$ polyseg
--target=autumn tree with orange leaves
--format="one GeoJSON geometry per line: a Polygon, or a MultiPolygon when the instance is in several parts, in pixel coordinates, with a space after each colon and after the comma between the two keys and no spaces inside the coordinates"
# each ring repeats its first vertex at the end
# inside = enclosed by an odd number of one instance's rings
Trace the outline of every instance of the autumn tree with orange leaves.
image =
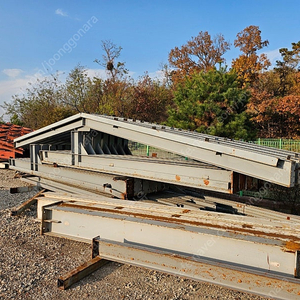
{"type": "Polygon", "coordinates": [[[259,137],[276,138],[300,138],[300,74],[299,70],[300,56],[300,42],[296,43],[292,43],[292,49],[283,48],[279,50],[282,56],[282,60],[276,62],[276,67],[260,75],[256,81],[252,85],[252,96],[251,101],[248,105],[248,111],[251,111],[254,117],[253,118],[259,130],[259,137]]]}
{"type": "Polygon", "coordinates": [[[194,37],[184,45],[180,47],[181,48],[176,47],[170,51],[168,60],[169,60],[170,67],[174,69],[171,74],[172,80],[175,84],[182,81],[185,77],[202,71],[206,72],[207,71],[215,67],[216,64],[224,62],[223,56],[226,51],[230,49],[230,43],[226,40],[222,34],[216,35],[213,39],[207,31],[200,31],[198,35],[194,37]]]}
{"type": "Polygon", "coordinates": [[[240,49],[242,53],[239,57],[233,60],[232,64],[232,68],[234,68],[238,75],[241,81],[244,85],[253,83],[257,78],[260,72],[267,69],[271,65],[270,62],[265,54],[258,55],[257,52],[269,44],[268,40],[263,41],[261,37],[261,32],[258,26],[251,25],[247,27],[243,30],[237,34],[237,38],[234,42],[234,46],[240,49]]]}

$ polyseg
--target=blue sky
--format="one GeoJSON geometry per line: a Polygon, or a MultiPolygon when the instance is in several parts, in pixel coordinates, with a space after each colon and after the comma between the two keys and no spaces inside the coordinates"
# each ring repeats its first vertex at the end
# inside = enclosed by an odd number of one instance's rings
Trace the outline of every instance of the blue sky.
{"type": "MultiPolygon", "coordinates": [[[[208,31],[212,36],[221,33],[233,44],[236,34],[249,25],[259,26],[262,32],[262,39],[269,39],[269,46],[264,50],[274,62],[278,57],[278,49],[284,47],[290,47],[291,43],[300,41],[300,1],[296,0],[281,1],[277,0],[254,0],[250,1],[216,0],[172,0],[133,1],[129,0],[67,1],[0,0],[0,104],[6,101],[10,101],[12,95],[25,91],[28,81],[34,81],[37,76],[46,76],[48,71],[53,72],[57,71],[67,73],[79,63],[87,68],[91,75],[104,73],[100,66],[93,62],[96,58],[101,59],[102,54],[101,45],[101,40],[110,40],[123,48],[120,59],[125,62],[127,68],[135,78],[147,72],[154,76],[160,69],[161,64],[167,62],[169,51],[176,46],[180,47],[201,31],[208,31]]],[[[225,57],[229,66],[232,59],[239,55],[239,51],[232,45],[231,50],[226,53],[225,57]]]]}

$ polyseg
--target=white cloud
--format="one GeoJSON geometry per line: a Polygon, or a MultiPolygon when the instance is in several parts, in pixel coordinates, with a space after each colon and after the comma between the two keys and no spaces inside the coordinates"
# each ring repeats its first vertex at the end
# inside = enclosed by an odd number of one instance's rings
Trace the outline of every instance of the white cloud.
{"type": "MultiPolygon", "coordinates": [[[[10,103],[12,100],[12,96],[18,94],[20,94],[25,91],[28,86],[29,79],[25,77],[26,78],[15,78],[11,77],[11,79],[7,80],[0,81],[0,105],[4,105],[4,102],[10,103]]],[[[8,117],[3,114],[5,114],[4,108],[0,107],[0,116],[4,116],[4,120],[8,121],[8,117]]]]}
{"type": "Polygon", "coordinates": [[[276,61],[281,59],[281,55],[279,51],[280,48],[272,50],[264,52],[263,53],[267,56],[270,61],[272,65],[275,65],[276,61]]]}
{"type": "MultiPolygon", "coordinates": [[[[38,73],[34,74],[28,75],[22,75],[24,76],[17,78],[12,76],[11,75],[9,79],[0,81],[0,105],[4,105],[4,102],[10,103],[12,101],[12,97],[15,95],[19,95],[25,93],[27,88],[29,87],[29,83],[34,83],[38,79],[43,79],[43,76],[42,76],[38,73]]],[[[0,110],[0,117],[4,112],[2,108],[1,107],[0,110]]],[[[23,71],[19,73],[19,74],[23,73],[23,71]]]]}
{"type": "Polygon", "coordinates": [[[56,9],[55,12],[55,14],[65,17],[68,17],[68,14],[61,9],[56,9]]]}
{"type": "Polygon", "coordinates": [[[89,78],[90,76],[90,78],[97,77],[103,79],[107,79],[108,77],[106,72],[105,69],[87,69],[86,72],[89,78]]]}
{"type": "Polygon", "coordinates": [[[18,77],[21,73],[25,72],[23,70],[19,69],[4,69],[2,72],[9,77],[13,78],[18,77]]]}
{"type": "Polygon", "coordinates": [[[165,75],[163,71],[161,70],[159,70],[155,72],[151,72],[147,75],[153,79],[161,81],[165,80],[165,75]]]}

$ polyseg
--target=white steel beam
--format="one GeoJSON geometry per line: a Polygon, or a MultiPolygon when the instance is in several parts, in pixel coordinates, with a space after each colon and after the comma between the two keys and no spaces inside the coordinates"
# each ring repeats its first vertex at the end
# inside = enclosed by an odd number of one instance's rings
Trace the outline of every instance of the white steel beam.
{"type": "MultiPolygon", "coordinates": [[[[128,155],[80,155],[80,160],[76,159],[78,167],[85,169],[95,169],[101,172],[139,178],[161,182],[211,190],[227,193],[232,193],[233,185],[233,172],[210,166],[201,165],[194,163],[164,160],[153,158],[139,158],[128,155]]],[[[43,162],[50,163],[56,163],[68,166],[72,164],[72,154],[64,152],[52,151],[41,151],[41,158],[43,162]]]]}
{"type": "Polygon", "coordinates": [[[284,186],[289,187],[294,186],[300,176],[298,176],[299,171],[296,171],[296,166],[299,162],[299,155],[292,152],[282,151],[263,148],[254,145],[236,141],[225,141],[221,138],[185,131],[178,130],[158,125],[140,122],[134,122],[133,120],[121,119],[82,113],[58,122],[16,139],[15,142],[16,147],[36,143],[43,143],[55,139],[59,134],[78,129],[81,127],[88,128],[114,136],[152,146],[200,161],[215,165],[228,170],[232,170],[236,172],[284,186]]]}
{"type": "Polygon", "coordinates": [[[300,283],[299,279],[294,279],[290,277],[280,276],[275,276],[267,272],[255,271],[214,261],[209,261],[199,257],[177,254],[175,256],[173,252],[159,249],[155,249],[130,243],[123,243],[100,239],[100,237],[93,239],[93,246],[97,253],[97,257],[118,262],[151,269],[172,274],[178,276],[183,276],[194,280],[198,280],[231,288],[253,294],[270,297],[273,299],[299,299],[300,283]]]}
{"type": "Polygon", "coordinates": [[[25,160],[17,159],[10,159],[10,168],[33,175],[61,183],[64,183],[78,188],[91,190],[100,193],[98,192],[106,193],[124,200],[127,196],[127,185],[126,180],[115,180],[116,176],[110,174],[106,174],[98,172],[87,171],[76,169],[43,164],[38,164],[38,170],[31,170],[30,162],[25,160]]]}
{"type": "Polygon", "coordinates": [[[222,214],[185,209],[160,205],[122,201],[113,199],[109,200],[103,198],[91,203],[77,202],[72,198],[72,203],[66,202],[56,205],[45,206],[43,210],[42,231],[45,234],[69,238],[86,242],[90,242],[92,238],[99,235],[103,238],[118,242],[129,242],[192,256],[215,260],[262,271],[293,276],[299,273],[299,263],[296,255],[300,249],[300,229],[298,224],[285,222],[273,222],[261,219],[239,216],[229,216],[222,214]]]}

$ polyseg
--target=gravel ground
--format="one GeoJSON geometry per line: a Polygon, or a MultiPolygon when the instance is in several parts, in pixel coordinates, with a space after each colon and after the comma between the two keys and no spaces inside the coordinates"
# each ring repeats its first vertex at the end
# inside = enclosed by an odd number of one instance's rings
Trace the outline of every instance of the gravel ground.
{"type": "Polygon", "coordinates": [[[0,169],[0,299],[127,299],[264,299],[268,299],[212,285],[158,272],[111,262],[65,291],[57,289],[57,278],[88,260],[91,252],[90,246],[86,244],[63,239],[40,235],[40,223],[35,220],[36,214],[36,207],[32,207],[24,212],[21,216],[13,217],[10,214],[11,209],[33,196],[35,192],[16,194],[9,194],[9,187],[25,186],[23,182],[18,179],[14,179],[14,171],[0,169]]]}

